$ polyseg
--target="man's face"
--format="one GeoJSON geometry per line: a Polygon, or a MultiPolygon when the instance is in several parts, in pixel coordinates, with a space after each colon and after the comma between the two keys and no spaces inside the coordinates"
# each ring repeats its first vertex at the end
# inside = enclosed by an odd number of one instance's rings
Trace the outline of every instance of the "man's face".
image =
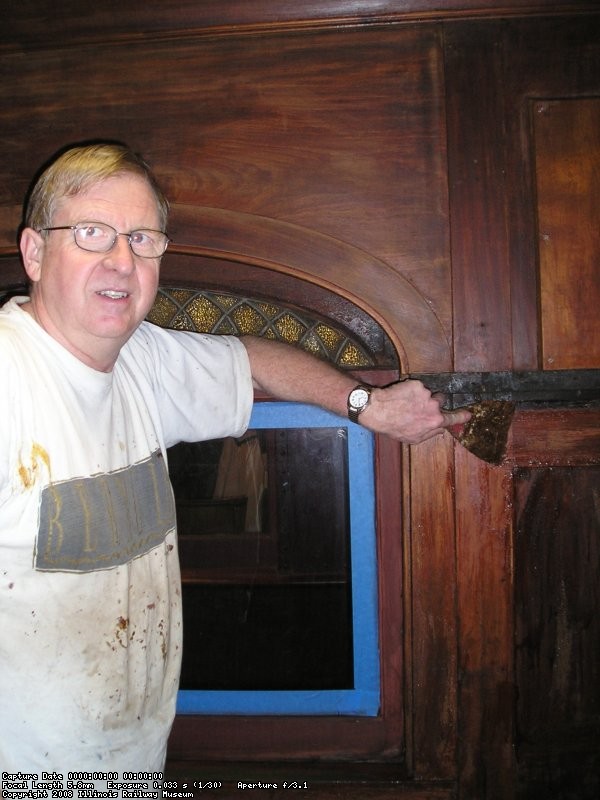
{"type": "MultiPolygon", "coordinates": [[[[118,236],[114,248],[105,254],[85,251],[78,247],[70,230],[50,231],[44,237],[26,228],[21,245],[25,267],[33,284],[31,310],[42,327],[74,355],[90,366],[105,371],[111,369],[121,348],[148,313],[157,292],[160,258],[141,258],[133,254],[126,236],[118,236]]],[[[105,222],[124,234],[141,228],[160,229],[159,217],[155,198],[147,183],[140,177],[130,174],[123,174],[106,179],[76,196],[63,198],[58,205],[51,226],[72,225],[84,221],[105,222]]]]}

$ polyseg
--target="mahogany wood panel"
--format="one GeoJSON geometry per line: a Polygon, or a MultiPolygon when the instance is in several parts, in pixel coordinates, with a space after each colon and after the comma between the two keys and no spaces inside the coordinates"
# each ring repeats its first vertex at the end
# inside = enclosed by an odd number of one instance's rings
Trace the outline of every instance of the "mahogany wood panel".
{"type": "Polygon", "coordinates": [[[535,152],[531,118],[531,104],[541,98],[600,96],[600,16],[593,14],[587,17],[565,17],[479,22],[450,22],[445,25],[449,183],[451,209],[456,369],[534,369],[541,365],[536,204],[533,156],[535,152]]]}
{"type": "Polygon", "coordinates": [[[509,470],[491,466],[477,459],[462,447],[457,446],[455,451],[456,467],[457,595],[459,688],[458,693],[459,716],[458,727],[459,749],[458,756],[460,796],[467,798],[496,798],[506,800],[514,796],[515,767],[513,745],[515,689],[513,680],[512,543],[512,480],[509,470]]]}
{"type": "MultiPolygon", "coordinates": [[[[410,775],[413,769],[412,708],[407,699],[412,687],[412,661],[408,652],[410,617],[409,600],[411,579],[403,571],[407,561],[408,542],[401,532],[403,528],[401,521],[407,517],[405,464],[400,444],[384,437],[377,437],[375,473],[379,481],[376,524],[377,528],[377,548],[380,620],[380,658],[382,686],[381,714],[388,727],[387,758],[401,764],[410,775]],[[394,570],[384,569],[384,565],[395,565],[394,570]]],[[[380,385],[384,383],[380,378],[374,380],[374,374],[362,373],[363,379],[380,385]]],[[[398,378],[392,373],[388,373],[388,380],[398,378]]]]}
{"type": "MultiPolygon", "coordinates": [[[[437,26],[396,28],[362,28],[282,33],[148,40],[142,37],[64,48],[40,49],[29,54],[7,51],[0,56],[0,122],[5,138],[0,163],[0,205],[3,209],[0,246],[12,247],[21,203],[33,171],[59,148],[74,141],[104,137],[126,140],[149,159],[177,208],[203,209],[243,216],[264,225],[247,225],[247,248],[269,260],[261,234],[268,222],[297,228],[293,266],[298,269],[298,245],[305,231],[315,243],[320,236],[324,248],[302,252],[305,270],[320,273],[326,252],[330,255],[322,280],[365,297],[392,328],[402,318],[411,330],[411,316],[404,313],[402,291],[391,292],[379,274],[400,275],[431,320],[429,332],[419,326],[413,337],[426,351],[427,364],[410,365],[410,369],[440,369],[449,358],[452,331],[441,50],[437,26]],[[365,253],[365,263],[379,264],[374,273],[344,259],[343,248],[365,253]]],[[[190,241],[190,230],[179,228],[182,242],[190,241]]]]}
{"type": "Polygon", "coordinates": [[[535,193],[535,144],[531,117],[537,101],[544,98],[571,98],[600,95],[600,16],[597,12],[585,18],[568,17],[506,22],[504,28],[504,62],[507,66],[504,73],[507,165],[511,179],[507,184],[507,206],[510,211],[509,254],[512,294],[513,364],[515,370],[542,366],[540,341],[537,229],[537,213],[535,193]]]}
{"type": "Polygon", "coordinates": [[[454,360],[457,371],[497,370],[510,369],[512,364],[510,275],[508,267],[508,210],[505,204],[507,173],[505,161],[503,118],[503,87],[501,67],[499,27],[497,23],[457,23],[445,25],[445,40],[448,146],[448,172],[452,230],[452,256],[454,311],[454,360]]]}
{"type": "Polygon", "coordinates": [[[233,29],[295,28],[304,26],[349,24],[361,21],[369,23],[434,19],[470,16],[523,15],[583,11],[595,8],[594,0],[564,0],[558,3],[553,0],[505,0],[500,4],[494,0],[356,0],[254,0],[179,0],[175,5],[161,0],[148,0],[135,6],[135,13],[128,14],[121,0],[105,0],[101,4],[87,0],[64,0],[59,4],[51,0],[25,0],[18,4],[18,14],[12,0],[2,0],[2,12],[5,5],[11,10],[2,14],[3,25],[0,29],[0,44],[7,47],[46,46],[49,41],[61,45],[80,44],[87,41],[162,35],[215,34],[226,33],[233,29]]]}
{"type": "Polygon", "coordinates": [[[507,444],[507,463],[513,466],[525,467],[558,465],[567,466],[580,466],[600,464],[600,407],[576,409],[559,409],[517,410],[513,420],[507,444]]]}
{"type": "Polygon", "coordinates": [[[441,779],[456,778],[457,730],[457,690],[456,551],[452,489],[454,480],[453,461],[453,440],[448,434],[411,448],[410,456],[411,491],[410,495],[409,558],[411,581],[411,590],[412,707],[414,775],[419,779],[435,775],[441,779]]]}
{"type": "Polygon", "coordinates": [[[533,108],[539,237],[542,364],[548,369],[596,367],[600,365],[600,328],[598,318],[600,303],[600,277],[598,265],[600,258],[600,98],[536,101],[533,108]]]}
{"type": "Polygon", "coordinates": [[[600,522],[598,491],[600,484],[600,466],[573,468],[522,468],[515,473],[515,541],[516,675],[519,689],[517,707],[517,750],[521,788],[526,797],[576,797],[580,800],[595,800],[600,793],[599,731],[600,727],[600,522]]]}

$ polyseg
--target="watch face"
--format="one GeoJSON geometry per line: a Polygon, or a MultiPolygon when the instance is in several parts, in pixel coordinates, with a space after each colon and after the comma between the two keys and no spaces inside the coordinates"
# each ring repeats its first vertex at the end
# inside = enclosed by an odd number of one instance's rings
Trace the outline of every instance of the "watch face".
{"type": "Polygon", "coordinates": [[[368,403],[369,397],[369,393],[363,388],[360,387],[355,389],[350,393],[349,398],[349,402],[350,406],[356,409],[361,409],[368,403]]]}

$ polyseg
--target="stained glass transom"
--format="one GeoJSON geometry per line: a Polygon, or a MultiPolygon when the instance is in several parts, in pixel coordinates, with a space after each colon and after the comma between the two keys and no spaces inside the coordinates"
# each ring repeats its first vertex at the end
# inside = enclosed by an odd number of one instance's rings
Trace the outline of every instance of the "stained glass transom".
{"type": "Polygon", "coordinates": [[[301,348],[335,364],[342,368],[362,368],[374,366],[374,359],[362,345],[343,331],[304,313],[267,301],[220,292],[201,291],[181,288],[160,288],[155,302],[148,316],[148,320],[161,326],[177,330],[192,331],[222,335],[253,335],[281,341],[301,348]]]}

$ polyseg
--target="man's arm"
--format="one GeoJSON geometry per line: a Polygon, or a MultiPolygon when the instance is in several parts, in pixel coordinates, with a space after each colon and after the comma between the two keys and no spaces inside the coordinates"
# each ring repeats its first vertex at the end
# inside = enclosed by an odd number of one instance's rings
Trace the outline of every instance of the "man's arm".
{"type": "MultiPolygon", "coordinates": [[[[348,393],[357,385],[357,379],[299,349],[277,342],[256,337],[243,337],[242,340],[247,349],[255,388],[277,399],[313,404],[346,417],[348,393]]],[[[442,412],[440,408],[441,397],[435,396],[419,381],[409,380],[399,382],[385,388],[373,388],[368,406],[360,415],[360,423],[372,431],[385,434],[400,441],[415,444],[442,433],[448,426],[468,421],[470,414],[465,411],[442,412]]]]}

